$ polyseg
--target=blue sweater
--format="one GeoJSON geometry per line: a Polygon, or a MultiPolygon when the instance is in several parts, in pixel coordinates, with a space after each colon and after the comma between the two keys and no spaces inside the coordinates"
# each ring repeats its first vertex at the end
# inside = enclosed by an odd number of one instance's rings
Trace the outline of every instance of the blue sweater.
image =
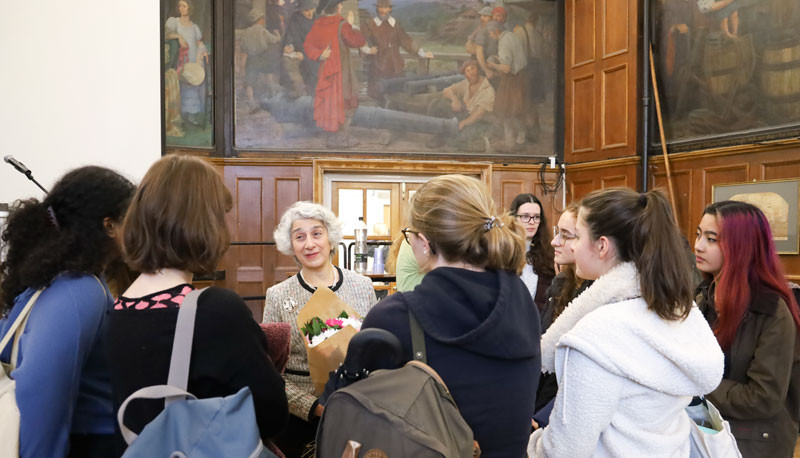
{"type": "MultiPolygon", "coordinates": [[[[113,303],[108,287],[89,275],[62,274],[42,293],[33,308],[24,333],[21,338],[17,368],[10,374],[16,381],[16,396],[21,415],[20,436],[20,457],[64,457],[69,452],[69,434],[114,434],[114,418],[103,328],[106,324],[106,313],[113,303]]],[[[0,333],[4,335],[35,291],[30,288],[17,297],[8,319],[0,321],[0,333]]],[[[11,344],[0,355],[1,361],[8,362],[10,358],[11,344]]]]}

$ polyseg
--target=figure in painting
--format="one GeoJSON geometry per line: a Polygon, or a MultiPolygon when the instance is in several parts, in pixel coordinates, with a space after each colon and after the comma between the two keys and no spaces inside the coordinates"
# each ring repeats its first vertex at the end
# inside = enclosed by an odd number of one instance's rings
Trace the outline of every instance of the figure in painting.
{"type": "Polygon", "coordinates": [[[276,77],[277,71],[277,63],[273,57],[275,53],[270,51],[275,49],[282,40],[277,30],[269,31],[266,27],[266,16],[264,11],[257,9],[252,9],[248,14],[251,24],[243,33],[241,37],[241,50],[247,54],[247,59],[245,64],[246,90],[249,104],[253,110],[259,108],[254,95],[273,92],[277,83],[276,77]]]}
{"type": "Polygon", "coordinates": [[[392,9],[391,0],[378,0],[376,9],[377,15],[373,20],[366,23],[364,29],[364,35],[370,47],[364,48],[364,53],[373,56],[369,59],[368,82],[368,95],[379,102],[383,102],[383,95],[378,90],[378,83],[381,79],[398,77],[404,75],[404,60],[400,54],[400,47],[410,54],[429,59],[434,57],[432,53],[424,51],[403,29],[396,19],[391,15],[392,9]]]}
{"type": "Polygon", "coordinates": [[[205,124],[206,85],[205,68],[209,61],[207,49],[202,40],[202,34],[199,27],[190,20],[191,7],[188,0],[178,0],[177,5],[179,17],[171,17],[167,19],[165,27],[165,40],[178,40],[179,48],[174,66],[179,79],[179,85],[180,109],[182,121],[197,125],[205,124]]]}
{"type": "Polygon", "coordinates": [[[546,40],[541,32],[537,27],[538,15],[530,14],[523,25],[516,26],[513,33],[522,44],[527,61],[527,66],[525,70],[528,100],[528,108],[525,118],[525,125],[528,136],[535,137],[540,128],[539,121],[538,109],[545,101],[548,76],[546,63],[543,57],[546,53],[546,40]]]}
{"type": "Polygon", "coordinates": [[[475,30],[469,35],[465,48],[468,54],[476,56],[478,36],[484,36],[487,23],[492,19],[492,7],[486,6],[479,11],[479,23],[475,30]]]}
{"type": "Polygon", "coordinates": [[[498,41],[498,58],[491,58],[486,64],[501,75],[499,86],[497,91],[496,114],[503,124],[504,136],[504,151],[512,151],[525,143],[526,137],[523,121],[528,111],[528,90],[525,69],[528,64],[522,44],[513,33],[502,28],[499,23],[492,21],[487,27],[491,36],[498,41]]]}
{"type": "Polygon", "coordinates": [[[354,112],[358,105],[358,93],[359,85],[354,66],[351,64],[349,48],[360,48],[366,44],[366,40],[357,28],[353,28],[354,17],[350,11],[346,21],[341,15],[343,0],[321,0],[316,12],[322,16],[315,20],[304,42],[304,50],[308,58],[320,62],[314,101],[313,116],[317,126],[328,132],[326,147],[355,147],[359,142],[348,134],[349,126],[354,112]]]}
{"type": "Polygon", "coordinates": [[[697,0],[697,4],[698,8],[702,13],[711,14],[720,20],[720,29],[726,35],[732,38],[738,36],[739,21],[738,8],[739,10],[738,0],[697,0]]]}
{"type": "Polygon", "coordinates": [[[298,0],[298,9],[289,20],[283,42],[282,71],[281,81],[283,86],[287,88],[291,97],[297,97],[313,93],[315,87],[318,67],[318,62],[308,59],[304,51],[304,42],[313,25],[316,6],[315,0],[298,0]]]}
{"type": "Polygon", "coordinates": [[[466,79],[452,85],[443,90],[441,100],[437,102],[431,114],[441,117],[450,118],[455,117],[459,119],[458,127],[459,133],[457,137],[448,137],[440,135],[436,135],[426,143],[426,148],[439,148],[446,143],[459,150],[464,150],[474,152],[488,152],[491,148],[489,138],[492,128],[488,118],[494,110],[495,92],[487,78],[480,75],[477,61],[471,60],[462,64],[461,71],[466,79]]]}

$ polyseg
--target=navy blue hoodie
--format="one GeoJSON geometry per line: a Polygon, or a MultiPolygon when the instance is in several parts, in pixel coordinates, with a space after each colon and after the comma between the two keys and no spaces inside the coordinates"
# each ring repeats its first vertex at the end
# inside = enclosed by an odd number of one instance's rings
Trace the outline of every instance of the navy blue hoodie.
{"type": "Polygon", "coordinates": [[[408,361],[412,356],[408,309],[411,309],[424,331],[428,362],[442,377],[481,448],[483,458],[508,457],[524,457],[530,433],[540,368],[540,328],[538,311],[527,289],[516,274],[504,271],[475,272],[463,269],[441,267],[432,270],[412,292],[393,294],[375,305],[364,320],[363,328],[380,328],[390,331],[401,340],[408,361]]]}

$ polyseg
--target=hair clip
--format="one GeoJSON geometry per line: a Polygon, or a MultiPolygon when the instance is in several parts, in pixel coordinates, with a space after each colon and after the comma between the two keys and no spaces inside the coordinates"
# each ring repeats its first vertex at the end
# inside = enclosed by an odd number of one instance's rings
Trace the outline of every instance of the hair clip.
{"type": "Polygon", "coordinates": [[[58,230],[60,230],[60,228],[56,215],[52,206],[48,206],[47,209],[47,213],[48,213],[51,224],[58,230]]]}
{"type": "Polygon", "coordinates": [[[505,225],[501,221],[494,216],[485,219],[484,227],[485,231],[489,231],[490,230],[494,227],[502,227],[505,225]]]}

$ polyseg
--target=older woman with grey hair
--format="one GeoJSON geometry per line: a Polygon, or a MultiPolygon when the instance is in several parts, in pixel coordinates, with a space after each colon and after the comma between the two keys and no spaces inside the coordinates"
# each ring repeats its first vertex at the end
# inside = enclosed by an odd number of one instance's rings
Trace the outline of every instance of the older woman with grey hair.
{"type": "Polygon", "coordinates": [[[285,211],[274,233],[277,249],[282,253],[294,257],[301,270],[297,274],[267,290],[263,319],[264,323],[279,322],[289,323],[293,328],[289,358],[284,377],[291,416],[287,429],[276,442],[286,456],[300,456],[303,446],[314,439],[318,419],[323,409],[314,393],[314,387],[309,375],[306,350],[302,335],[296,324],[297,314],[318,287],[327,287],[364,317],[377,300],[370,278],[334,266],[331,261],[336,247],[342,238],[342,225],[334,213],[319,204],[301,201],[294,204],[285,211]]]}

